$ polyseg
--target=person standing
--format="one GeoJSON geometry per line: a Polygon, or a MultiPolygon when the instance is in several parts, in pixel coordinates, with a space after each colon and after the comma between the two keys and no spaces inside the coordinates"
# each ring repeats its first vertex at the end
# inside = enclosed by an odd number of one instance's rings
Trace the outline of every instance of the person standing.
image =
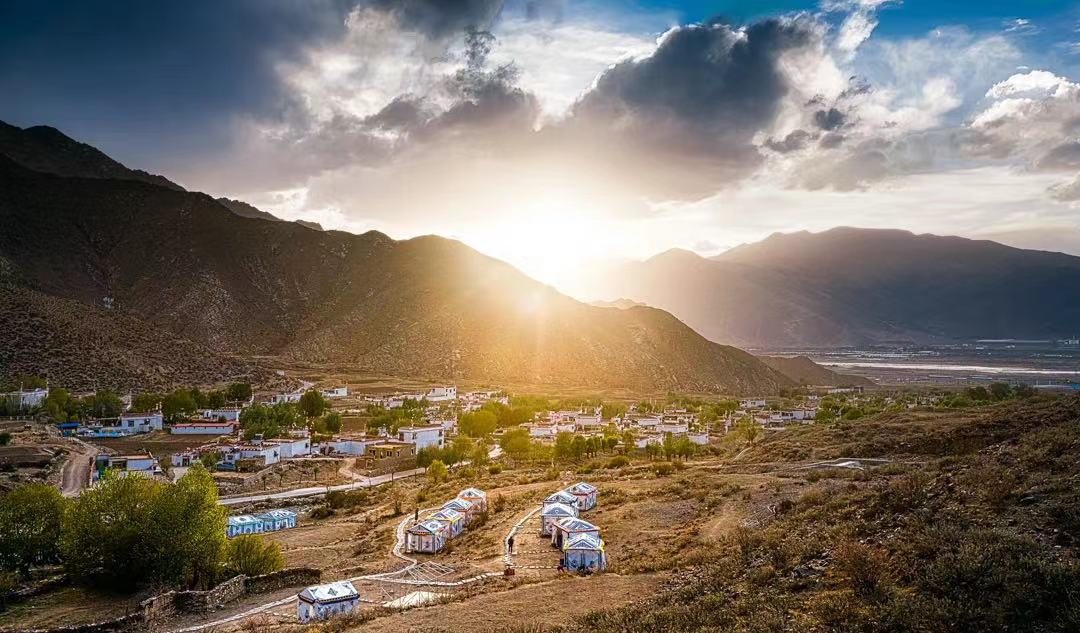
{"type": "Polygon", "coordinates": [[[508,551],[511,554],[513,554],[514,542],[514,536],[510,536],[507,541],[508,551]]]}

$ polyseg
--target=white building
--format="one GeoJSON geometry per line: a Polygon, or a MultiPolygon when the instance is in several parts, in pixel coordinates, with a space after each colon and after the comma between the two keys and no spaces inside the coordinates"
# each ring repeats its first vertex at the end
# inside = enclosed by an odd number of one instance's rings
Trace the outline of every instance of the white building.
{"type": "Polygon", "coordinates": [[[42,389],[22,390],[22,389],[15,391],[0,394],[0,398],[7,400],[14,407],[21,409],[31,409],[40,406],[47,397],[49,392],[48,388],[40,388],[42,389]]]}
{"type": "Polygon", "coordinates": [[[429,424],[431,425],[400,427],[398,430],[398,441],[415,444],[417,451],[433,446],[443,449],[445,442],[445,433],[441,424],[429,424]]]}
{"type": "Polygon", "coordinates": [[[746,399],[740,400],[740,408],[744,410],[760,409],[766,407],[766,402],[764,399],[756,398],[746,399]]]}
{"type": "Polygon", "coordinates": [[[153,477],[162,473],[156,459],[151,454],[141,454],[137,455],[98,455],[95,459],[95,465],[92,478],[95,482],[108,470],[116,471],[122,476],[135,474],[153,477]]]}
{"type": "Polygon", "coordinates": [[[443,402],[457,400],[457,391],[455,386],[447,386],[445,387],[436,387],[429,390],[424,396],[429,402],[443,402]]]}
{"type": "Polygon", "coordinates": [[[144,433],[153,430],[161,430],[163,427],[163,414],[160,412],[151,412],[147,413],[130,413],[122,414],[119,419],[119,426],[124,429],[130,429],[136,432],[144,433]]]}
{"type": "Polygon", "coordinates": [[[303,456],[307,456],[311,454],[311,446],[310,439],[306,437],[298,438],[266,440],[261,443],[265,446],[276,446],[280,451],[280,457],[283,459],[290,459],[303,456]]]}
{"type": "Polygon", "coordinates": [[[207,420],[219,420],[223,419],[229,422],[239,422],[240,415],[243,409],[239,407],[224,407],[226,408],[212,409],[208,408],[200,411],[200,418],[207,420]]]}
{"type": "Polygon", "coordinates": [[[341,387],[335,387],[319,391],[325,399],[338,399],[348,397],[348,389],[345,385],[341,387]]]}
{"type": "Polygon", "coordinates": [[[273,404],[295,403],[300,401],[303,394],[302,390],[296,392],[275,394],[272,400],[273,404]]]}
{"type": "Polygon", "coordinates": [[[175,434],[204,435],[224,435],[234,433],[237,426],[235,422],[188,422],[175,424],[170,427],[170,433],[175,434]]]}

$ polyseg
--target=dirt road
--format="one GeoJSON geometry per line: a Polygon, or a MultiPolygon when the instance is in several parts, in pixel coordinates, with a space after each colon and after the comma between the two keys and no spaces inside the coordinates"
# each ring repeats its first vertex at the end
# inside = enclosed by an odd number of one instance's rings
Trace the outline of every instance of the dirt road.
{"type": "Polygon", "coordinates": [[[60,489],[63,496],[68,497],[77,496],[85,486],[89,483],[91,467],[98,450],[78,439],[71,439],[71,451],[61,470],[61,484],[60,489]]]}

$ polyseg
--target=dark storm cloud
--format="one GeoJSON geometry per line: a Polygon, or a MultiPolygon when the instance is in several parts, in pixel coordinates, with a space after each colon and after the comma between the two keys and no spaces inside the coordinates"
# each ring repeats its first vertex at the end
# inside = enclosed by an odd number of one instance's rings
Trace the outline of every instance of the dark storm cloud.
{"type": "MultiPolygon", "coordinates": [[[[595,140],[617,146],[616,153],[633,152],[656,169],[673,171],[694,169],[704,176],[696,187],[680,176],[664,194],[693,197],[750,174],[763,160],[753,141],[755,135],[772,124],[789,87],[778,63],[784,53],[819,42],[820,34],[811,21],[800,19],[765,19],[740,29],[718,22],[673,28],[662,38],[656,51],[648,58],[620,62],[601,75],[594,86],[573,108],[570,126],[576,132],[586,127],[609,135],[595,140]]],[[[792,146],[805,140],[796,137],[790,138],[792,146]]]]}
{"type": "Polygon", "coordinates": [[[846,121],[846,115],[834,107],[826,110],[820,110],[816,111],[814,116],[816,125],[821,129],[827,131],[833,131],[843,126],[846,121]]]}
{"type": "Polygon", "coordinates": [[[1036,162],[1036,166],[1038,169],[1055,171],[1060,170],[1080,170],[1080,142],[1074,141],[1070,141],[1059,145],[1053,148],[1036,162]]]}
{"type": "Polygon", "coordinates": [[[404,28],[423,32],[432,37],[438,39],[455,36],[468,28],[481,29],[487,28],[498,14],[502,7],[502,0],[369,0],[365,5],[394,13],[404,28]]]}
{"type": "Polygon", "coordinates": [[[780,153],[787,153],[800,150],[805,148],[811,139],[812,141],[815,136],[804,130],[795,130],[787,135],[784,139],[778,141],[771,139],[765,143],[767,148],[780,153]]]}
{"type": "Polygon", "coordinates": [[[90,3],[83,0],[9,0],[0,4],[0,116],[21,124],[51,124],[143,165],[153,163],[153,154],[181,154],[221,143],[231,115],[239,113],[266,115],[281,107],[283,95],[274,64],[296,58],[308,44],[341,33],[351,3],[337,0],[318,0],[300,3],[289,0],[189,0],[182,2],[123,0],[90,3]]]}

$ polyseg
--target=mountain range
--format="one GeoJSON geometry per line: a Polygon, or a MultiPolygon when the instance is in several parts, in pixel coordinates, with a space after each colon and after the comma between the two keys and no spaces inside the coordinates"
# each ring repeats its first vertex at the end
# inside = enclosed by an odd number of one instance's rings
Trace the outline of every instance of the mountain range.
{"type": "Polygon", "coordinates": [[[362,234],[318,230],[261,216],[254,207],[186,190],[162,177],[127,168],[102,153],[51,128],[5,128],[0,136],[0,300],[6,308],[0,326],[6,344],[0,355],[0,373],[43,372],[73,388],[158,386],[217,380],[254,371],[248,359],[266,356],[418,378],[655,391],[770,393],[799,382],[741,350],[709,341],[667,312],[652,307],[604,308],[580,303],[456,241],[430,236],[398,241],[375,231],[362,234]]]}
{"type": "Polygon", "coordinates": [[[749,348],[809,348],[904,343],[950,343],[983,339],[1053,339],[1075,335],[1080,324],[1080,257],[1050,252],[1018,249],[994,242],[885,230],[840,227],[818,233],[776,234],[760,242],[744,245],[708,259],[683,249],[668,251],[643,262],[634,262],[605,271],[592,283],[607,296],[623,298],[666,309],[711,340],[749,348]]]}

